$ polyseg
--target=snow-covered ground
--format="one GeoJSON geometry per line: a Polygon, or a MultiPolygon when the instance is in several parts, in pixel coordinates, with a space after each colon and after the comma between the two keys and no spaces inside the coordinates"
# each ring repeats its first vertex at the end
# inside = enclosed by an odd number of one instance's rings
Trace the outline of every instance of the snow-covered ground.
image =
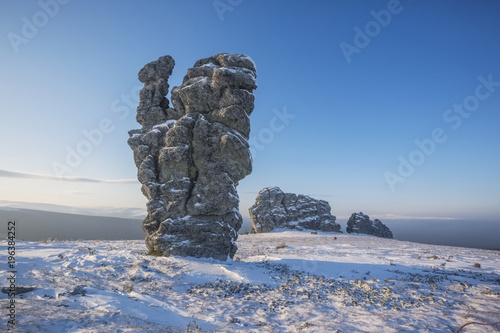
{"type": "MultiPolygon", "coordinates": [[[[463,324],[470,321],[486,323],[500,321],[500,252],[475,249],[427,245],[367,236],[278,230],[271,233],[239,236],[238,243],[239,249],[233,261],[224,262],[208,259],[147,256],[143,241],[112,241],[16,242],[17,275],[16,286],[21,287],[35,287],[33,291],[16,296],[16,332],[195,332],[199,331],[230,332],[454,332],[463,324]]],[[[7,295],[0,292],[1,314],[0,330],[7,329],[7,295]]],[[[462,332],[496,332],[500,326],[469,325],[462,332]]],[[[8,286],[8,271],[4,269],[0,272],[1,286],[8,286]]],[[[1,241],[0,252],[6,262],[7,243],[1,241]]]]}

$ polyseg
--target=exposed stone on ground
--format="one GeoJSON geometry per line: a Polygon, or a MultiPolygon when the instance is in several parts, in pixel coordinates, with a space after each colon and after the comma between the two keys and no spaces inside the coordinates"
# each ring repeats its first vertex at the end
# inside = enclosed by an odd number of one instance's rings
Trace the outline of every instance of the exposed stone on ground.
{"type": "Polygon", "coordinates": [[[348,221],[346,229],[347,233],[359,233],[371,235],[379,237],[388,238],[393,238],[392,231],[378,219],[371,221],[368,215],[361,213],[352,213],[348,221]]]}
{"type": "Polygon", "coordinates": [[[137,109],[137,120],[143,128],[130,131],[128,143],[134,152],[134,160],[138,170],[138,179],[142,185],[142,192],[148,198],[147,207],[148,214],[143,223],[143,229],[146,234],[146,244],[151,254],[208,257],[225,260],[228,256],[232,258],[237,249],[235,241],[243,220],[238,210],[239,200],[236,189],[238,182],[252,172],[252,162],[248,142],[250,127],[249,117],[254,107],[254,96],[252,91],[257,88],[255,63],[247,56],[239,54],[222,54],[199,60],[188,70],[181,86],[173,88],[171,92],[172,108],[166,96],[169,88],[168,80],[174,66],[174,60],[168,55],[145,65],[137,75],[144,86],[140,93],[140,103],[137,109]]]}
{"type": "Polygon", "coordinates": [[[253,232],[258,233],[271,231],[276,228],[286,228],[302,230],[307,229],[340,232],[340,225],[336,223],[336,217],[331,214],[331,207],[327,201],[314,199],[306,195],[289,193],[285,193],[278,187],[269,187],[263,189],[258,193],[255,204],[249,209],[250,217],[252,222],[253,232]]]}

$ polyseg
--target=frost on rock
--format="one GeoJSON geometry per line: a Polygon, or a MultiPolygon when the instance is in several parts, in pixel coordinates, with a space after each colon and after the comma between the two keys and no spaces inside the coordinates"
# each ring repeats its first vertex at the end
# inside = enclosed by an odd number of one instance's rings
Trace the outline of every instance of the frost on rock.
{"type": "Polygon", "coordinates": [[[199,60],[188,70],[181,86],[173,88],[171,92],[172,108],[166,96],[169,88],[168,80],[174,66],[174,60],[169,56],[165,56],[145,65],[138,75],[140,81],[144,83],[137,112],[137,120],[143,128],[130,131],[128,143],[134,152],[134,160],[138,170],[138,179],[142,185],[142,192],[147,198],[147,216],[143,222],[143,229],[146,234],[146,244],[150,252],[159,255],[175,255],[201,257],[210,257],[223,260],[233,256],[237,249],[235,241],[243,220],[238,210],[239,200],[236,189],[238,182],[253,171],[248,141],[250,130],[250,116],[254,107],[254,96],[252,91],[257,88],[255,63],[246,55],[222,53],[208,58],[199,60]]]}
{"type": "Polygon", "coordinates": [[[359,213],[352,213],[348,221],[346,229],[347,233],[358,233],[367,234],[379,237],[388,238],[394,238],[391,230],[379,220],[377,218],[373,221],[370,220],[369,216],[361,212],[359,213]]]}
{"type": "Polygon", "coordinates": [[[285,193],[278,187],[270,187],[262,189],[258,194],[255,203],[249,210],[253,228],[253,232],[259,233],[272,231],[275,228],[308,229],[340,232],[340,225],[336,223],[336,217],[331,214],[331,207],[327,201],[314,199],[306,195],[289,193],[285,193]]]}

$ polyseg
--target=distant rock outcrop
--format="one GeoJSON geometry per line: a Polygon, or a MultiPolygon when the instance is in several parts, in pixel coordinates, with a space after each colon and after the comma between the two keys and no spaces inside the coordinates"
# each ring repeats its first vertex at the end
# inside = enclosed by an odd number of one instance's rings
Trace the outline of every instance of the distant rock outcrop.
{"type": "Polygon", "coordinates": [[[373,221],[370,220],[369,216],[361,212],[359,213],[352,213],[348,221],[346,229],[347,233],[358,233],[367,234],[379,237],[388,238],[394,238],[391,230],[379,220],[377,218],[373,221]]]}
{"type": "Polygon", "coordinates": [[[253,171],[248,141],[250,130],[249,116],[254,109],[254,96],[252,91],[257,88],[255,63],[247,56],[239,54],[218,54],[209,58],[199,60],[188,70],[181,86],[173,88],[171,94],[173,109],[166,98],[169,89],[168,80],[174,66],[174,60],[168,55],[145,65],[137,75],[144,86],[140,93],[140,103],[137,109],[137,121],[142,125],[142,129],[130,131],[128,143],[134,152],[134,157],[143,194],[148,198],[147,209],[148,214],[143,223],[143,229],[146,234],[146,244],[150,252],[159,255],[175,255],[201,257],[211,257],[223,260],[233,256],[237,249],[235,241],[243,220],[238,210],[239,200],[236,189],[238,182],[253,171]]]}
{"type": "Polygon", "coordinates": [[[254,233],[258,233],[271,231],[275,228],[308,229],[339,232],[341,227],[336,222],[336,217],[331,214],[331,207],[327,201],[314,199],[306,195],[289,193],[285,193],[278,187],[269,187],[263,189],[259,192],[254,205],[249,210],[254,233]]]}

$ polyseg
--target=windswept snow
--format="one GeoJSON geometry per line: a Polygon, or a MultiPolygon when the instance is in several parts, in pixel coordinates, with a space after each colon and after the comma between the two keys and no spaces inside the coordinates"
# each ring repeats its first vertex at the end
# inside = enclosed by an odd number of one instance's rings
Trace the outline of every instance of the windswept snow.
{"type": "MultiPolygon", "coordinates": [[[[35,286],[35,291],[16,296],[17,330],[23,332],[191,332],[202,330],[221,332],[452,332],[468,321],[491,322],[500,320],[500,252],[474,249],[427,245],[360,235],[347,235],[336,233],[321,233],[314,235],[307,232],[277,230],[271,233],[240,236],[235,260],[225,262],[209,259],[147,256],[143,241],[89,241],[41,243],[17,242],[17,286],[35,286]]],[[[495,332],[495,327],[470,325],[463,332],[495,332]]],[[[7,304],[7,294],[0,293],[0,303],[7,304]]],[[[4,270],[0,274],[5,287],[8,272],[4,270]]],[[[3,241],[0,251],[7,254],[7,244],[3,241]]]]}

